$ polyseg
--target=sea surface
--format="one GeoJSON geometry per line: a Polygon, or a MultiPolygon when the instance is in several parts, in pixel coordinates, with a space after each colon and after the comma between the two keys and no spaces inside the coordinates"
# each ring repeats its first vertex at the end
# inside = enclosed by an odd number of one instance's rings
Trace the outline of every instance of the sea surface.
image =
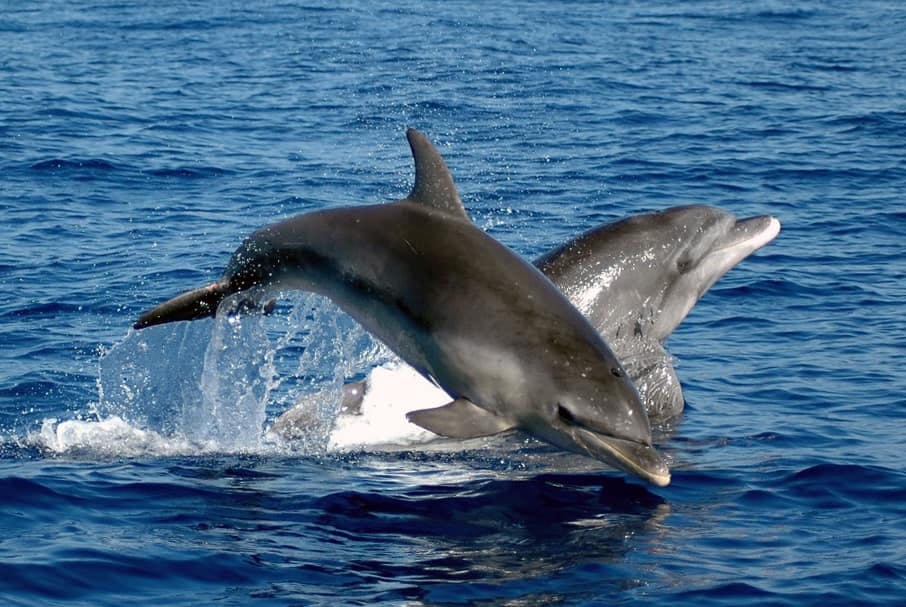
{"type": "Polygon", "coordinates": [[[12,606],[381,605],[906,605],[906,6],[902,2],[582,2],[256,2],[35,0],[0,4],[0,604],[12,606]],[[401,198],[413,182],[405,127],[423,129],[445,155],[475,223],[529,259],[593,226],[633,214],[691,203],[716,206],[741,216],[773,214],[784,226],[777,239],[733,270],[708,292],[668,342],[688,401],[684,416],[657,433],[658,448],[672,460],[673,482],[663,489],[519,436],[478,442],[400,441],[373,427],[357,449],[331,446],[339,386],[389,359],[389,353],[331,304],[311,295],[288,294],[271,315],[181,323],[135,332],[130,327],[140,313],[171,296],[218,279],[232,250],[254,229],[301,212],[401,198]],[[307,436],[288,444],[267,431],[278,414],[312,393],[320,395],[307,436]]]}

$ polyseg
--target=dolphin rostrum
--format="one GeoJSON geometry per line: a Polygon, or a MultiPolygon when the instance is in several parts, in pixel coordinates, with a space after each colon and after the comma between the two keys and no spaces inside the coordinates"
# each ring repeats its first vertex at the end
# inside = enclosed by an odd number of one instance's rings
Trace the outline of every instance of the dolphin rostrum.
{"type": "Polygon", "coordinates": [[[254,232],[233,255],[220,281],[181,295],[143,314],[133,326],[138,329],[168,322],[213,316],[226,297],[237,294],[242,305],[253,305],[266,290],[301,289],[327,296],[416,370],[446,391],[453,399],[447,406],[410,412],[409,420],[438,434],[456,438],[485,436],[516,428],[558,447],[599,459],[663,487],[671,481],[667,464],[652,445],[648,418],[634,384],[598,331],[539,270],[492,238],[469,221],[446,163],[425,136],[411,128],[406,132],[415,162],[415,185],[407,198],[392,203],[317,211],[297,216],[254,232]]]}
{"type": "MultiPolygon", "coordinates": [[[[780,230],[780,222],[769,215],[738,219],[731,213],[709,206],[691,205],[635,215],[595,227],[540,256],[533,262],[570,300],[605,338],[640,392],[650,421],[668,419],[679,414],[685,405],[682,388],[664,343],[701,297],[720,277],[745,258],[774,239],[780,230]]],[[[288,437],[296,435],[310,421],[308,402],[304,399],[276,419],[271,430],[288,437]]],[[[370,377],[344,386],[342,411],[353,414],[361,412],[370,389],[370,377]]],[[[382,371],[405,375],[405,368],[392,366],[382,371]]]]}

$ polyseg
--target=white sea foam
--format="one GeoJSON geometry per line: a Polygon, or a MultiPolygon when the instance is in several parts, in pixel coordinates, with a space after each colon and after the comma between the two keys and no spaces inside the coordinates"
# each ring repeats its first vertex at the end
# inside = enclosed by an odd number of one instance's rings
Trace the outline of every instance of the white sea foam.
{"type": "MultiPolygon", "coordinates": [[[[170,434],[140,426],[117,415],[112,415],[99,419],[43,420],[40,429],[28,435],[26,444],[57,454],[67,455],[136,457],[145,456],[175,456],[226,453],[282,454],[312,451],[303,443],[277,436],[260,427],[254,440],[238,443],[233,436],[219,437],[205,433],[206,438],[181,431],[170,434]]],[[[324,452],[345,452],[372,447],[405,446],[427,443],[437,439],[436,435],[407,421],[405,414],[415,409],[439,406],[449,401],[449,396],[410,367],[398,362],[390,362],[375,368],[369,375],[368,388],[360,411],[339,413],[332,424],[324,452]]],[[[295,406],[310,410],[315,406],[307,398],[295,406]]],[[[338,400],[341,393],[336,390],[333,396],[338,400]]]]}
{"type": "Polygon", "coordinates": [[[450,398],[406,365],[387,361],[393,356],[326,299],[303,294],[288,311],[267,319],[258,316],[174,324],[137,332],[131,331],[99,359],[98,401],[74,419],[44,419],[40,428],[27,436],[24,443],[53,453],[92,456],[165,456],[216,453],[321,453],[387,445],[409,445],[430,440],[436,436],[409,423],[404,416],[407,411],[444,404],[450,398]],[[305,406],[309,429],[302,440],[285,440],[267,431],[274,418],[293,406],[305,406]],[[359,414],[341,412],[342,387],[347,378],[369,374],[369,388],[359,414]]]}
{"type": "Polygon", "coordinates": [[[203,443],[192,442],[182,437],[166,437],[155,431],[139,429],[116,415],[98,421],[45,419],[42,423],[40,430],[29,435],[26,440],[28,444],[56,454],[117,456],[134,457],[152,455],[161,456],[190,455],[218,451],[217,445],[213,442],[203,443]]]}
{"type": "Polygon", "coordinates": [[[44,419],[40,429],[26,436],[26,444],[58,454],[117,456],[165,456],[215,453],[312,454],[424,444],[439,437],[407,421],[406,412],[444,405],[451,397],[394,356],[327,300],[306,294],[288,311],[267,319],[255,316],[167,325],[156,330],[131,331],[99,360],[98,401],[74,420],[44,419]],[[367,388],[359,411],[342,411],[343,384],[354,377],[367,377],[367,388]],[[290,409],[299,415],[298,435],[290,438],[269,430],[277,417],[290,409]]]}
{"type": "MultiPolygon", "coordinates": [[[[406,421],[408,411],[444,405],[451,397],[397,359],[327,300],[306,294],[287,311],[266,319],[258,316],[174,324],[155,329],[129,333],[99,359],[98,400],[73,419],[45,419],[39,428],[15,443],[61,455],[114,457],[171,456],[237,453],[250,454],[318,454],[422,445],[438,440],[436,435],[406,421]],[[289,409],[300,409],[306,422],[303,436],[290,439],[268,431],[275,419],[289,409]],[[367,377],[367,388],[359,411],[342,411],[343,383],[358,377],[367,377]]],[[[461,443],[434,443],[445,450],[467,448],[461,443]]],[[[638,386],[641,391],[658,388],[658,383],[638,386]]],[[[652,353],[670,362],[665,352],[652,353]]]]}
{"type": "Polygon", "coordinates": [[[338,417],[330,435],[329,444],[332,449],[348,449],[366,446],[385,444],[405,445],[425,442],[438,438],[434,434],[407,421],[405,414],[413,410],[440,406],[450,401],[450,397],[442,390],[428,381],[408,365],[394,362],[388,363],[373,370],[369,376],[368,383],[360,414],[343,414],[338,417]]]}

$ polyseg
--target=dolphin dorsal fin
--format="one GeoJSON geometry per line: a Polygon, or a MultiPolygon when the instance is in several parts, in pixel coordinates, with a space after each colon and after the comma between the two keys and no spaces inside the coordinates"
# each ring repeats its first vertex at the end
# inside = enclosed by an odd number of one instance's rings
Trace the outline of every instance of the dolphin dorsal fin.
{"type": "Polygon", "coordinates": [[[469,219],[458,193],[452,176],[443,159],[437,150],[424,134],[410,127],[406,133],[414,159],[415,169],[415,183],[407,200],[415,203],[424,205],[462,219],[469,219]]]}

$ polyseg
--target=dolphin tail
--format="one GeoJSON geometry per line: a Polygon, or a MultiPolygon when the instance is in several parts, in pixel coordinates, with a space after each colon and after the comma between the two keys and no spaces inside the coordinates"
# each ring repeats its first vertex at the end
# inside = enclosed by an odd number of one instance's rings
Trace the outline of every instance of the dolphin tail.
{"type": "Polygon", "coordinates": [[[231,293],[228,282],[220,281],[179,295],[141,315],[132,327],[136,330],[152,326],[171,322],[192,320],[214,316],[221,301],[231,293]]]}

